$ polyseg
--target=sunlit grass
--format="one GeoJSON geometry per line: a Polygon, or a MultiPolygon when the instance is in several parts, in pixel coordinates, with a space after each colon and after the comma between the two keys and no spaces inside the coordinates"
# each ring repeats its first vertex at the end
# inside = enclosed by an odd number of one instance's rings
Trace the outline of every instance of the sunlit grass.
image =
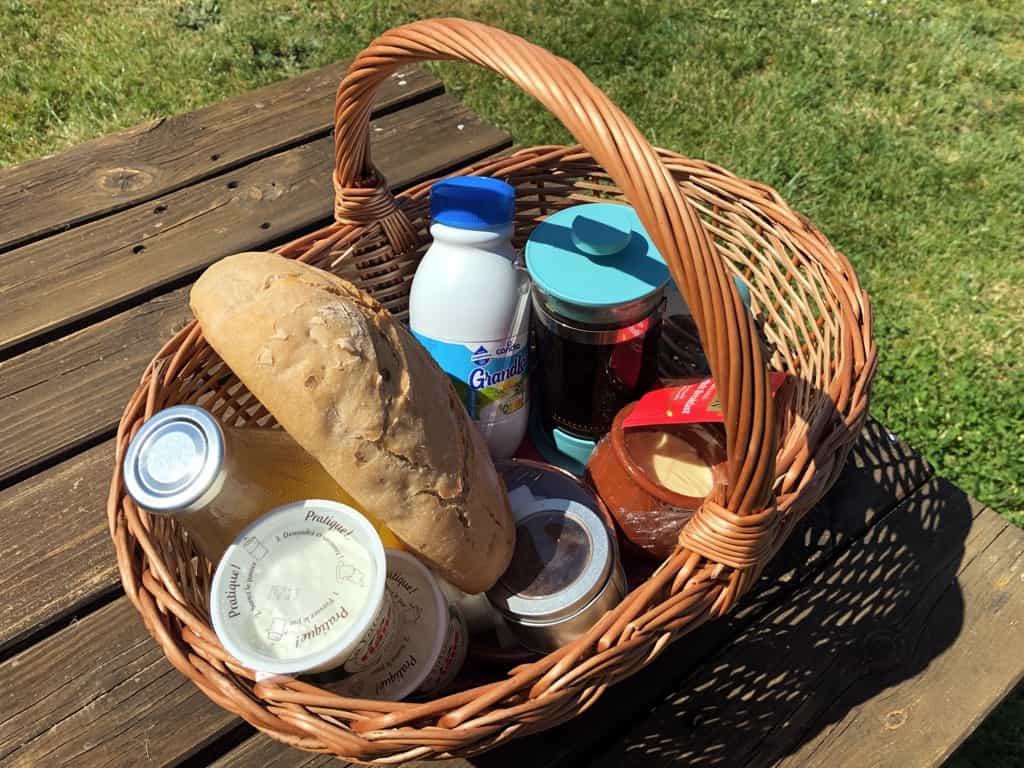
{"type": "MultiPolygon", "coordinates": [[[[816,222],[851,259],[872,295],[880,357],[873,413],[933,462],[938,471],[1018,524],[1024,524],[1024,234],[1024,33],[1019,2],[785,0],[776,2],[517,0],[513,2],[348,2],[225,0],[162,0],[140,3],[121,0],[0,0],[0,164],[25,160],[159,115],[179,112],[352,55],[378,32],[418,16],[461,15],[489,21],[529,38],[580,65],[639,125],[652,141],[771,184],[816,222]]],[[[445,65],[434,68],[472,108],[505,127],[523,144],[565,141],[566,133],[531,100],[488,74],[467,66],[445,65]]]]}

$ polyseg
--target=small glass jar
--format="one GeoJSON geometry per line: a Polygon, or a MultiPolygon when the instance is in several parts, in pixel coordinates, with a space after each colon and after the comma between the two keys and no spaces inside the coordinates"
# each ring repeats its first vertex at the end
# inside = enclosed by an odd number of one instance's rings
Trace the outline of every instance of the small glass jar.
{"type": "Polygon", "coordinates": [[[607,433],[617,412],[624,404],[635,400],[656,383],[658,346],[661,328],[660,293],[648,300],[620,310],[619,318],[602,317],[600,312],[591,314],[588,322],[558,314],[558,304],[539,290],[533,293],[535,335],[539,365],[543,423],[547,430],[559,429],[574,437],[595,441],[607,433]]]}
{"type": "Polygon", "coordinates": [[[670,271],[631,207],[618,204],[598,203],[570,207],[557,212],[535,227],[525,247],[526,264],[533,282],[533,327],[538,364],[536,374],[540,408],[534,443],[548,459],[580,472],[596,442],[608,431],[617,411],[655,385],[662,312],[670,271]]]}
{"type": "MultiPolygon", "coordinates": [[[[216,564],[241,530],[265,512],[285,504],[311,498],[335,500],[359,509],[356,503],[320,464],[283,430],[230,428],[222,425],[201,407],[179,404],[159,412],[146,421],[128,446],[122,467],[126,490],[139,507],[153,514],[172,515],[190,535],[200,553],[216,564]]],[[[385,525],[373,522],[385,546],[402,548],[401,543],[385,525]]]]}

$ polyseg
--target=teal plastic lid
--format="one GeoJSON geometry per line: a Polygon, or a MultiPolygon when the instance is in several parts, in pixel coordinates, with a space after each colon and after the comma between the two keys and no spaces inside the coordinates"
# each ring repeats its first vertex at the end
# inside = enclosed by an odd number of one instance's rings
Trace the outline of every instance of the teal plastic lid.
{"type": "Polygon", "coordinates": [[[577,476],[582,476],[590,456],[596,447],[596,441],[580,438],[569,434],[557,428],[548,431],[542,424],[538,408],[531,408],[528,423],[530,442],[546,462],[566,470],[577,476]]]}
{"type": "Polygon", "coordinates": [[[555,213],[535,228],[526,245],[525,254],[527,267],[536,287],[563,302],[584,307],[606,307],[634,302],[661,290],[669,280],[669,271],[661,255],[655,248],[634,210],[629,206],[607,203],[574,206],[555,213]]]}

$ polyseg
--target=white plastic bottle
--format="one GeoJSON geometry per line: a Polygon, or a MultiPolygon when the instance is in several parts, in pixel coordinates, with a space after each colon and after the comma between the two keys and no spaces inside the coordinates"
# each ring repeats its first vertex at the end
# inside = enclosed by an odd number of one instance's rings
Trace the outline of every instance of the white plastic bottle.
{"type": "Polygon", "coordinates": [[[528,421],[529,279],[525,270],[516,268],[516,255],[510,243],[515,193],[511,186],[494,178],[465,176],[442,180],[431,189],[432,243],[415,273],[410,296],[410,329],[454,382],[457,392],[483,434],[494,459],[513,455],[523,438],[528,421]]]}

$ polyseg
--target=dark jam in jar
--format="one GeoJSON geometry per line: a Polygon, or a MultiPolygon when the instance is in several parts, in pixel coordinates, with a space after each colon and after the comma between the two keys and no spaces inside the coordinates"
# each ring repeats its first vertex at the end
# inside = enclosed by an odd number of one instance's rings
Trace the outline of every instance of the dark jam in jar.
{"type": "Polygon", "coordinates": [[[657,378],[657,354],[661,328],[660,312],[656,311],[643,320],[621,329],[597,329],[569,328],[549,315],[541,318],[536,303],[533,324],[538,364],[537,377],[544,426],[549,430],[557,428],[577,437],[596,440],[608,432],[616,414],[626,404],[635,400],[655,385],[657,378]]]}

